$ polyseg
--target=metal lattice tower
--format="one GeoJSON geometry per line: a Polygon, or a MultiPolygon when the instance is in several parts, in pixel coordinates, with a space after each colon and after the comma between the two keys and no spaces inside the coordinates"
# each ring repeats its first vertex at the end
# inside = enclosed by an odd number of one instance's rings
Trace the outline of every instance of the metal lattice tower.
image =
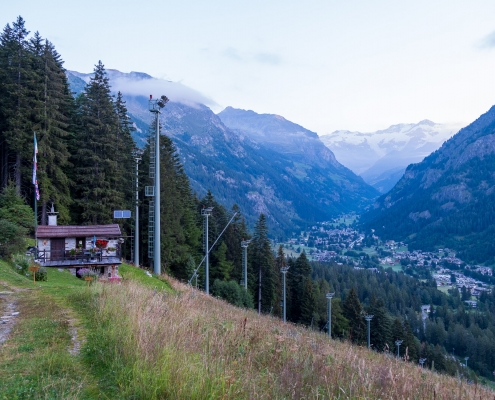
{"type": "MultiPolygon", "coordinates": [[[[155,150],[155,133],[153,128],[150,133],[150,153],[149,172],[149,176],[151,180],[152,186],[148,186],[145,188],[146,196],[154,197],[149,202],[149,208],[148,231],[148,258],[153,260],[154,256],[154,247],[155,239],[154,241],[155,221],[155,207],[154,196],[155,176],[156,165],[155,150]]],[[[158,118],[158,112],[155,117],[158,118]]]]}

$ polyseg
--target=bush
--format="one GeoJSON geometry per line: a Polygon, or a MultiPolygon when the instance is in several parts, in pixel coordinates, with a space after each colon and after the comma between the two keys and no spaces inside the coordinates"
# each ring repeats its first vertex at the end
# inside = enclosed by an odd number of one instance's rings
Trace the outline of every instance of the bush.
{"type": "Polygon", "coordinates": [[[30,274],[28,270],[29,266],[33,265],[33,258],[30,256],[23,254],[14,254],[12,257],[12,261],[14,265],[14,269],[20,274],[25,276],[30,274]]]}
{"type": "Polygon", "coordinates": [[[247,291],[242,287],[234,281],[227,282],[216,279],[212,287],[212,294],[223,299],[232,304],[239,307],[253,308],[253,301],[251,297],[247,291]]]}
{"type": "Polygon", "coordinates": [[[47,281],[47,271],[46,267],[41,267],[37,270],[39,271],[36,271],[35,276],[36,281],[47,281]]]}

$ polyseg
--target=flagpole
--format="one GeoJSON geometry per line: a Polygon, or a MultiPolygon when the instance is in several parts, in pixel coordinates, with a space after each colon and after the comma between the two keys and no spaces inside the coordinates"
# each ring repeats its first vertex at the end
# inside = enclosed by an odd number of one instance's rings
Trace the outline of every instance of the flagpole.
{"type": "Polygon", "coordinates": [[[34,219],[35,241],[35,247],[38,248],[37,232],[38,220],[37,200],[39,189],[38,190],[37,179],[37,151],[38,153],[37,145],[36,134],[34,131],[34,146],[33,169],[33,176],[34,192],[34,219]]]}

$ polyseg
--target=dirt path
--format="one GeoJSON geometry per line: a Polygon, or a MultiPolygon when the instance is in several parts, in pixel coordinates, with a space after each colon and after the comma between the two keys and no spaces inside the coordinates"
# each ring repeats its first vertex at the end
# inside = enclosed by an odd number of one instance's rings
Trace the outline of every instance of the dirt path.
{"type": "Polygon", "coordinates": [[[5,291],[0,292],[0,346],[7,340],[10,333],[12,329],[16,322],[18,313],[16,310],[16,304],[15,300],[13,296],[13,292],[5,291]]]}

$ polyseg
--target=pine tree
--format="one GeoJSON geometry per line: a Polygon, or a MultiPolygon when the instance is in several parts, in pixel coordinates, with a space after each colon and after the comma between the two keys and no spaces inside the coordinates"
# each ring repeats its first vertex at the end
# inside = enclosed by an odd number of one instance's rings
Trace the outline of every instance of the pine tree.
{"type": "MultiPolygon", "coordinates": [[[[393,354],[397,355],[397,346],[394,341],[401,340],[405,340],[405,334],[403,325],[399,318],[395,318],[393,322],[391,331],[392,337],[392,350],[393,354]]],[[[405,352],[405,346],[400,345],[399,350],[399,356],[403,356],[405,352]]]]}
{"type": "Polygon", "coordinates": [[[365,321],[363,317],[361,304],[359,301],[355,288],[353,287],[349,292],[346,297],[343,304],[343,313],[346,318],[349,322],[350,328],[350,339],[355,343],[363,344],[366,336],[366,326],[365,321]]]}
{"type": "Polygon", "coordinates": [[[229,281],[233,268],[233,264],[226,259],[227,246],[223,240],[220,245],[215,252],[216,263],[212,267],[210,271],[210,276],[212,280],[218,279],[224,281],[229,281]]]}
{"type": "Polygon", "coordinates": [[[305,325],[311,325],[316,326],[318,323],[318,316],[316,312],[317,306],[317,297],[318,293],[316,288],[311,278],[307,277],[302,280],[302,289],[300,305],[300,317],[298,322],[305,325]]]}
{"type": "Polygon", "coordinates": [[[231,276],[232,280],[239,282],[243,279],[242,250],[241,245],[241,240],[250,240],[250,235],[248,232],[245,219],[241,212],[240,207],[235,203],[231,209],[231,213],[237,213],[234,219],[225,232],[223,237],[224,241],[227,246],[226,259],[234,264],[231,276]]]}
{"type": "Polygon", "coordinates": [[[31,49],[36,58],[33,69],[35,73],[36,81],[35,101],[37,102],[36,113],[33,129],[37,134],[39,154],[38,159],[38,171],[37,175],[39,184],[41,199],[41,224],[47,224],[48,203],[55,202],[59,215],[59,220],[62,224],[70,222],[69,207],[71,202],[70,187],[70,182],[66,172],[70,165],[69,161],[68,140],[71,135],[70,130],[71,115],[74,107],[74,101],[71,95],[63,66],[63,62],[52,44],[47,40],[43,40],[37,31],[30,41],[31,49]]]}
{"type": "Polygon", "coordinates": [[[0,130],[2,187],[6,186],[9,179],[13,179],[18,194],[22,193],[26,195],[32,189],[30,172],[32,167],[33,146],[32,125],[32,113],[36,108],[33,102],[34,97],[32,88],[33,74],[32,68],[33,56],[29,48],[27,39],[28,33],[23,19],[20,15],[12,25],[7,25],[0,36],[0,96],[0,130]]]}
{"type": "Polygon", "coordinates": [[[121,190],[120,174],[117,164],[117,135],[120,130],[118,118],[110,92],[109,82],[104,66],[101,61],[95,66],[94,75],[86,86],[80,110],[81,130],[75,139],[77,150],[73,160],[75,166],[76,180],[76,203],[79,209],[80,221],[84,224],[103,224],[112,222],[112,210],[121,208],[125,203],[124,194],[121,190]]]}
{"type": "Polygon", "coordinates": [[[387,314],[384,303],[382,299],[377,299],[375,295],[372,295],[370,302],[370,306],[367,313],[374,315],[370,323],[370,339],[373,349],[381,352],[388,348],[390,349],[391,341],[391,321],[387,314]]]}
{"type": "Polygon", "coordinates": [[[257,271],[256,288],[251,287],[252,292],[256,293],[255,298],[255,304],[257,304],[259,311],[267,313],[273,310],[275,298],[275,263],[271,248],[270,242],[268,238],[268,229],[265,215],[261,213],[255,227],[252,241],[249,247],[250,254],[249,259],[255,273],[257,271]]]}

